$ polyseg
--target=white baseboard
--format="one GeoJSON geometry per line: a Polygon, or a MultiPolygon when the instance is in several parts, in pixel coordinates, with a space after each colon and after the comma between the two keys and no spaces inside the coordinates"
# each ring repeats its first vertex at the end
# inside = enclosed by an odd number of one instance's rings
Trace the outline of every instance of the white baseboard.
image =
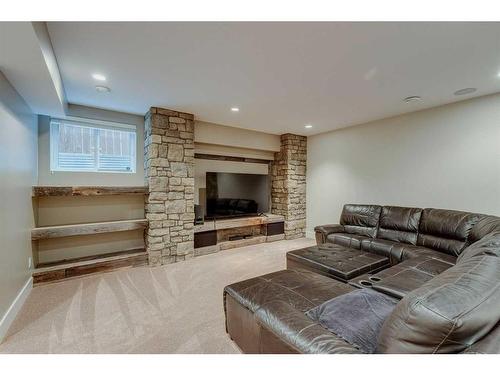
{"type": "Polygon", "coordinates": [[[33,286],[33,280],[31,276],[29,279],[21,289],[16,297],[0,321],[0,343],[4,340],[10,327],[21,308],[25,302],[33,286]]]}

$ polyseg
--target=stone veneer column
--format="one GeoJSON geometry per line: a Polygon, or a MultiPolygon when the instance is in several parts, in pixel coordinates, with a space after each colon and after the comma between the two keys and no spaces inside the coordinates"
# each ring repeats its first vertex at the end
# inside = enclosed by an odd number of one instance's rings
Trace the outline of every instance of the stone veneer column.
{"type": "Polygon", "coordinates": [[[149,187],[149,194],[146,198],[145,206],[146,216],[149,224],[145,234],[146,249],[149,256],[149,265],[154,266],[171,263],[187,259],[193,256],[194,252],[194,121],[194,115],[161,108],[152,107],[145,116],[145,156],[144,161],[146,182],[149,187]]]}
{"type": "Polygon", "coordinates": [[[306,221],[306,173],[307,141],[307,137],[291,134],[282,134],[281,141],[280,151],[275,154],[275,158],[271,165],[272,181],[271,197],[272,201],[271,211],[275,214],[283,215],[285,218],[285,239],[292,239],[299,238],[305,236],[306,221]]]}

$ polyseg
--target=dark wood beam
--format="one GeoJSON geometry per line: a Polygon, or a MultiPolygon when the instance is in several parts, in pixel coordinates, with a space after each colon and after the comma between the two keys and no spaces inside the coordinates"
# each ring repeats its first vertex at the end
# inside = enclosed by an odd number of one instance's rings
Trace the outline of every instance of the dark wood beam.
{"type": "Polygon", "coordinates": [[[195,158],[197,159],[214,160],[223,161],[244,162],[249,163],[268,164],[272,161],[269,160],[252,158],[240,157],[229,156],[219,155],[205,154],[199,153],[195,153],[195,158]]]}
{"type": "Polygon", "coordinates": [[[70,187],[66,186],[62,187],[56,186],[33,186],[33,190],[32,194],[34,197],[55,196],[95,196],[118,195],[144,195],[148,193],[148,188],[144,186],[121,187],[111,186],[78,186],[70,187]]]}

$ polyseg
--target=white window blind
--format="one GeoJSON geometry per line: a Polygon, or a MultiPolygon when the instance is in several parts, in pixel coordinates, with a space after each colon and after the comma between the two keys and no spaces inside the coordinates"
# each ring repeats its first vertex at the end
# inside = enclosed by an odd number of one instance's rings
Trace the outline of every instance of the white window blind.
{"type": "Polygon", "coordinates": [[[126,125],[107,125],[56,119],[52,119],[50,125],[51,171],[96,172],[115,172],[134,173],[136,164],[136,131],[134,127],[126,125]]]}

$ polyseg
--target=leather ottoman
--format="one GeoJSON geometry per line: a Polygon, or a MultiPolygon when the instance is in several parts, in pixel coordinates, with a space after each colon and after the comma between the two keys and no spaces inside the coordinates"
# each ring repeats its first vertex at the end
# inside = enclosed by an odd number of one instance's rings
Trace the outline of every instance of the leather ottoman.
{"type": "Polygon", "coordinates": [[[372,273],[385,268],[390,265],[390,261],[388,257],[334,244],[323,244],[293,251],[287,252],[287,269],[303,269],[315,272],[341,281],[346,282],[360,275],[371,272],[372,273]]]}
{"type": "Polygon", "coordinates": [[[226,320],[226,330],[231,338],[244,353],[270,353],[274,354],[287,353],[360,353],[357,349],[342,339],[306,317],[305,312],[333,298],[354,291],[355,287],[306,270],[282,270],[225,286],[223,294],[224,306],[226,320]]]}

